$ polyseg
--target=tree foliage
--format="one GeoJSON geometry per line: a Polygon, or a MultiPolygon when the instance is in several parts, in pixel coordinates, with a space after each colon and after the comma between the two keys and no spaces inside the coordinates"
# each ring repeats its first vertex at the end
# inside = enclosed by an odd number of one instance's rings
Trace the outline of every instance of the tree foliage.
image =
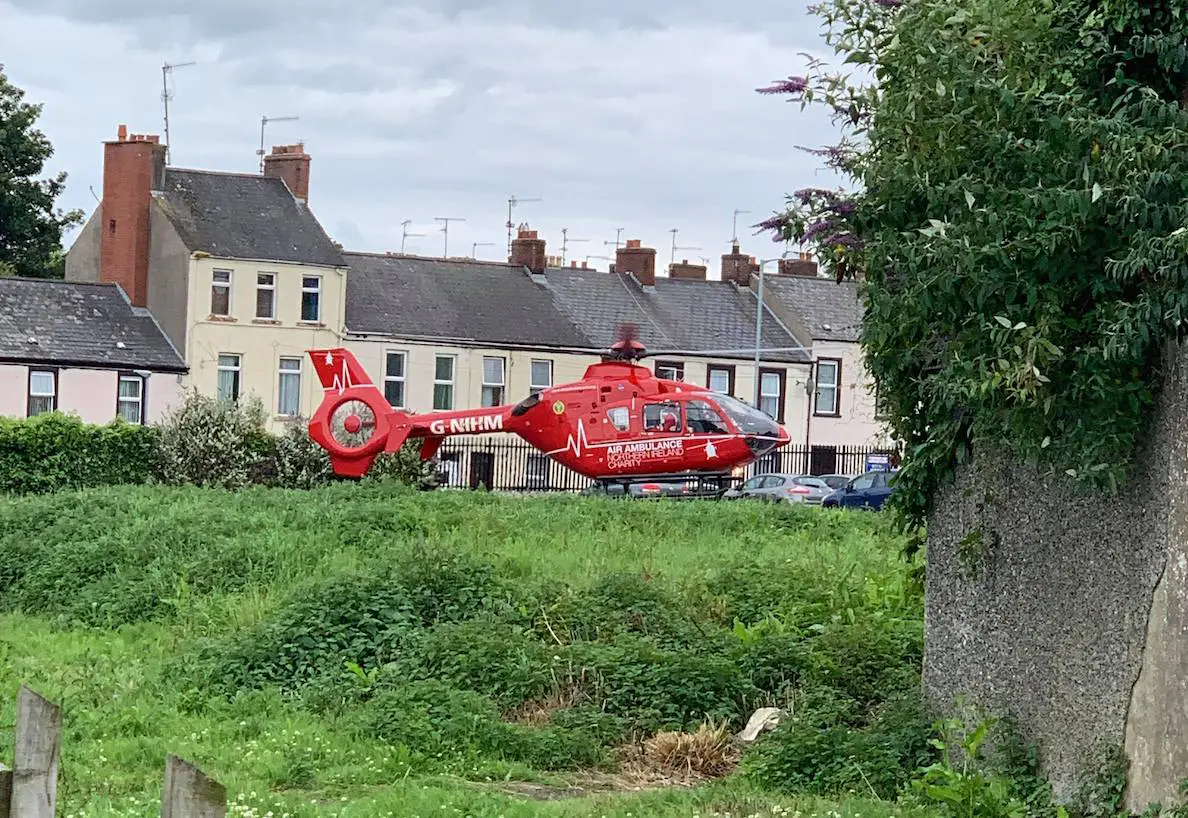
{"type": "Polygon", "coordinates": [[[0,274],[39,277],[61,277],[63,273],[61,246],[63,231],[82,220],[82,211],[73,210],[66,212],[55,208],[55,202],[65,189],[66,172],[61,172],[51,178],[39,179],[53,150],[50,140],[34,126],[44,106],[24,101],[24,92],[9,81],[0,63],[0,274]]]}
{"type": "Polygon", "coordinates": [[[1162,350],[1181,335],[1188,302],[1188,3],[1160,0],[828,0],[814,9],[836,54],[865,75],[862,82],[814,62],[807,77],[792,77],[759,91],[832,108],[846,135],[841,145],[818,152],[853,183],[854,191],[798,191],[784,211],[761,225],[779,240],[815,243],[824,267],[839,278],[858,278],[866,313],[861,341],[896,436],[906,447],[895,505],[901,521],[920,534],[936,489],[975,448],[1000,449],[1090,487],[1115,489],[1126,479],[1161,378],[1162,350]]]}

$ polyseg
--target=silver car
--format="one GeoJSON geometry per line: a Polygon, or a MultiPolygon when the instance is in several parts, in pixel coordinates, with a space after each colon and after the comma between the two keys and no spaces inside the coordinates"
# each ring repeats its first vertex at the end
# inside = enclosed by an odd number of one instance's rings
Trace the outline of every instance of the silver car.
{"type": "Polygon", "coordinates": [[[818,477],[807,475],[783,474],[761,474],[749,479],[736,489],[728,490],[723,496],[727,499],[758,499],[773,502],[820,504],[825,497],[835,491],[827,483],[818,477]]]}

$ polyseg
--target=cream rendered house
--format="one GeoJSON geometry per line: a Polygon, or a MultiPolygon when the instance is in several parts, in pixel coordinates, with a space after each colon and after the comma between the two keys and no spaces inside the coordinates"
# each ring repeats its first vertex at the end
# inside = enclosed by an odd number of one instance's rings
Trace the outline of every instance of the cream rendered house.
{"type": "Polygon", "coordinates": [[[326,234],[308,207],[310,156],[299,146],[277,146],[265,160],[264,174],[223,173],[166,166],[164,147],[155,136],[129,136],[122,125],[116,140],[105,143],[103,198],[66,256],[67,280],[119,282],[136,306],[149,308],[190,367],[185,384],[204,394],[238,401],[252,394],[262,400],[275,432],[293,417],[312,415],[322,396],[305,350],[339,343],[344,319],[346,270],[339,248],[326,234]]]}

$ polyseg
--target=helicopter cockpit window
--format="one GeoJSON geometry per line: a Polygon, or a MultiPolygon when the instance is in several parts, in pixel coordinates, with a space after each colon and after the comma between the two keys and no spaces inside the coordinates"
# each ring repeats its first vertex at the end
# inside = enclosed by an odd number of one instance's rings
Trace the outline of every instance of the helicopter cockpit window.
{"type": "Polygon", "coordinates": [[[679,404],[671,402],[645,404],[643,414],[644,430],[652,432],[681,432],[681,412],[679,404]]]}
{"type": "Polygon", "coordinates": [[[686,415],[689,431],[695,434],[729,434],[728,430],[724,421],[720,414],[706,401],[694,400],[686,403],[686,415]]]}
{"type": "Polygon", "coordinates": [[[607,414],[608,418],[614,429],[620,432],[625,432],[629,431],[629,425],[630,421],[628,408],[624,407],[615,407],[608,410],[607,414]]]}

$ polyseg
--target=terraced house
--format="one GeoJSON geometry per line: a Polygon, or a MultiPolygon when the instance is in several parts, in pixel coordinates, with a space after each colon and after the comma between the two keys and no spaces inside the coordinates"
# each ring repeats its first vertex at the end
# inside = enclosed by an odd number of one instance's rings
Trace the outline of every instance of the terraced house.
{"type": "Polygon", "coordinates": [[[103,198],[66,256],[66,280],[120,284],[134,306],[149,308],[189,366],[186,385],[204,393],[237,400],[251,391],[262,399],[277,429],[285,419],[310,415],[322,397],[304,350],[338,343],[344,321],[346,268],[340,250],[323,229],[308,207],[310,158],[301,145],[273,147],[261,174],[216,172],[166,166],[165,148],[156,136],[131,135],[120,125],[117,139],[104,144],[103,198]]]}
{"type": "Polygon", "coordinates": [[[38,279],[0,278],[0,416],[23,418],[56,411],[78,415],[86,423],[105,424],[119,418],[134,425],[154,422],[179,401],[186,365],[148,310],[134,307],[118,285],[77,283],[38,279]]]}

